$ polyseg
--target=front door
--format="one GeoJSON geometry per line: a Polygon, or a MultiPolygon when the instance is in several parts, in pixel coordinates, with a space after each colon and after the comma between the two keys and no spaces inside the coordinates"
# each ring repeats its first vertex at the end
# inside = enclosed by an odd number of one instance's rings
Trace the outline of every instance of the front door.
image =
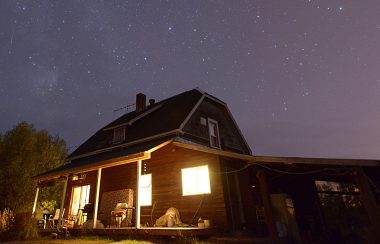
{"type": "Polygon", "coordinates": [[[83,186],[77,186],[72,188],[72,193],[71,204],[70,208],[69,215],[75,217],[78,215],[79,211],[79,210],[84,208],[85,204],[89,203],[90,185],[85,185],[83,186]]]}

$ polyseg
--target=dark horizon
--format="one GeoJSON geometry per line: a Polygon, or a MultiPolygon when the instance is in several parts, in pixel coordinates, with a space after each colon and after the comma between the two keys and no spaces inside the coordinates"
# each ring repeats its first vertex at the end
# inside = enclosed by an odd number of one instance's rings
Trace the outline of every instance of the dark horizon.
{"type": "Polygon", "coordinates": [[[46,129],[66,140],[69,150],[73,150],[99,129],[122,114],[113,110],[135,103],[135,94],[141,92],[158,101],[197,87],[227,103],[254,155],[337,158],[380,159],[380,76],[378,52],[380,48],[380,5],[374,2],[340,1],[311,1],[283,2],[263,0],[259,1],[198,1],[186,2],[166,1],[144,2],[72,1],[52,2],[0,1],[0,113],[0,133],[4,133],[22,121],[34,124],[37,129],[46,129]]]}

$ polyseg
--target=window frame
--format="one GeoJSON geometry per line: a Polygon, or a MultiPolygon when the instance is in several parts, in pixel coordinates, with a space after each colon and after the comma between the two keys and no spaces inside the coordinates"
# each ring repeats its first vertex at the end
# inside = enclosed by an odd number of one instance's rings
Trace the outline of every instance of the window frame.
{"type": "Polygon", "coordinates": [[[208,128],[210,144],[211,147],[221,149],[220,136],[218,123],[217,121],[210,118],[208,118],[208,128]],[[218,145],[213,145],[213,142],[211,132],[211,126],[209,125],[214,124],[216,128],[217,132],[217,135],[216,136],[218,145]]]}
{"type": "Polygon", "coordinates": [[[182,192],[182,196],[193,196],[198,195],[211,194],[211,183],[209,169],[208,165],[206,164],[207,165],[203,165],[192,167],[182,168],[181,171],[182,192]],[[184,172],[187,170],[196,170],[195,173],[195,178],[191,179],[193,182],[190,183],[196,184],[196,190],[193,192],[185,192],[185,185],[190,184],[188,183],[189,182],[185,183],[184,178],[184,172]],[[201,189],[199,186],[203,185],[204,182],[199,182],[198,171],[202,168],[206,168],[207,170],[208,182],[208,187],[206,187],[206,190],[199,190],[201,189]]]}
{"type": "Polygon", "coordinates": [[[113,144],[115,144],[120,143],[125,141],[125,138],[126,130],[125,126],[121,126],[114,128],[113,133],[113,144]],[[116,142],[115,138],[116,140],[116,135],[119,130],[123,130],[123,135],[121,140],[117,140],[116,142]]]}

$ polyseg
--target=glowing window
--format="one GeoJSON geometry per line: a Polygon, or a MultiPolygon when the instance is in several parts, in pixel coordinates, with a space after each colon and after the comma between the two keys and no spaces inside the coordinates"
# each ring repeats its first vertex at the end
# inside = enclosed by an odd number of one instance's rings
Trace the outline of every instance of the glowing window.
{"type": "Polygon", "coordinates": [[[139,179],[139,198],[140,206],[151,206],[152,204],[152,174],[144,174],[146,175],[141,175],[139,179]]]}
{"type": "Polygon", "coordinates": [[[182,185],[183,195],[185,196],[190,195],[207,194],[211,193],[208,167],[209,166],[206,165],[202,166],[182,169],[182,185]]]}

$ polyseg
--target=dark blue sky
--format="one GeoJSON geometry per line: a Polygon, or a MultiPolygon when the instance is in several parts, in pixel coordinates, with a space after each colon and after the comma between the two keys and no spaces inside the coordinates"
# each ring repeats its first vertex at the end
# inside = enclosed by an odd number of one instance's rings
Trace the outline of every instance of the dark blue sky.
{"type": "Polygon", "coordinates": [[[45,128],[65,139],[72,150],[98,129],[121,114],[112,110],[134,103],[136,93],[143,92],[150,98],[161,100],[181,92],[198,87],[227,102],[254,153],[261,155],[357,158],[380,158],[380,4],[376,1],[339,0],[255,1],[12,1],[3,0],[0,4],[0,132],[5,132],[21,121],[32,123],[39,129],[45,128]]]}

